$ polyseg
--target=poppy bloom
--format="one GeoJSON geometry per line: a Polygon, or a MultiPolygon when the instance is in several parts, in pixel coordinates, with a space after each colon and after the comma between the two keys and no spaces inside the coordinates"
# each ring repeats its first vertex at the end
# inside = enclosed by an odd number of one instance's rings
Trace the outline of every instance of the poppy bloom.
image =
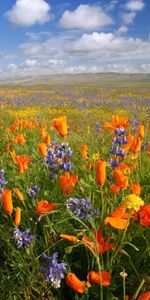
{"type": "Polygon", "coordinates": [[[87,286],[90,287],[91,287],[91,285],[90,281],[94,281],[92,282],[99,284],[103,286],[105,286],[105,287],[110,285],[111,277],[111,273],[109,272],[104,271],[100,272],[96,272],[92,271],[88,273],[87,278],[87,286]]]}
{"type": "Polygon", "coordinates": [[[28,168],[28,166],[30,162],[30,156],[26,155],[22,155],[21,157],[21,155],[17,155],[16,157],[16,161],[18,165],[18,167],[19,173],[23,174],[28,168]]]}
{"type": "Polygon", "coordinates": [[[136,140],[135,138],[135,143],[132,148],[132,151],[136,153],[141,151],[141,146],[142,142],[140,137],[139,136],[136,140]]]}
{"type": "Polygon", "coordinates": [[[47,148],[46,143],[39,143],[37,146],[38,149],[40,153],[43,157],[46,157],[47,153],[47,148]]]}
{"type": "Polygon", "coordinates": [[[12,160],[15,164],[16,160],[15,162],[16,154],[16,153],[14,149],[13,148],[11,152],[10,150],[10,155],[12,159],[12,160]]]}
{"type": "Polygon", "coordinates": [[[20,201],[23,202],[24,205],[24,196],[23,195],[18,188],[14,188],[13,190],[17,196],[20,201]]]}
{"type": "Polygon", "coordinates": [[[5,148],[5,152],[8,153],[10,149],[11,146],[10,143],[8,143],[5,148]]]}
{"type": "Polygon", "coordinates": [[[143,294],[138,297],[138,300],[150,300],[150,291],[147,291],[147,292],[143,294]]]}
{"type": "Polygon", "coordinates": [[[18,134],[15,138],[15,143],[20,144],[18,145],[23,145],[25,142],[25,135],[23,134],[18,134]]]}
{"type": "Polygon", "coordinates": [[[118,194],[119,190],[120,192],[120,187],[118,185],[112,184],[110,187],[111,192],[115,195],[118,194]]]}
{"type": "Polygon", "coordinates": [[[146,226],[150,226],[150,204],[148,205],[143,205],[138,212],[138,214],[140,218],[140,224],[146,226]]]}
{"type": "Polygon", "coordinates": [[[81,144],[83,145],[80,145],[81,156],[83,159],[87,159],[88,157],[88,151],[87,153],[88,149],[88,148],[86,144],[81,144]]]}
{"type": "Polygon", "coordinates": [[[107,217],[106,218],[104,224],[105,222],[105,225],[111,224],[110,225],[113,227],[117,229],[125,229],[129,224],[129,219],[128,221],[129,214],[125,213],[126,209],[125,205],[121,205],[116,209],[107,217]]]}
{"type": "Polygon", "coordinates": [[[105,122],[104,124],[104,128],[111,128],[115,129],[116,128],[125,127],[125,128],[129,125],[128,121],[128,117],[120,117],[117,115],[113,116],[112,117],[112,122],[105,122]]]}
{"type": "Polygon", "coordinates": [[[135,183],[131,184],[130,188],[130,192],[133,194],[138,195],[140,195],[141,191],[141,187],[139,183],[135,183]]]}
{"type": "Polygon", "coordinates": [[[5,189],[5,191],[4,189],[2,193],[2,197],[5,213],[7,214],[11,214],[13,210],[12,194],[11,190],[5,189]]]}
{"type": "Polygon", "coordinates": [[[43,125],[41,129],[41,132],[40,133],[42,138],[45,139],[46,135],[47,135],[46,130],[47,126],[45,126],[43,125]]]}
{"type": "Polygon", "coordinates": [[[18,206],[16,209],[16,211],[14,223],[17,227],[20,225],[21,221],[21,210],[18,206]]]}
{"type": "Polygon", "coordinates": [[[80,281],[77,276],[73,273],[68,273],[66,277],[66,284],[70,287],[76,292],[81,293],[81,294],[84,293],[85,289],[85,285],[84,282],[80,281]]]}
{"type": "Polygon", "coordinates": [[[46,200],[41,200],[36,206],[36,214],[39,215],[44,214],[48,212],[53,211],[57,209],[57,205],[54,203],[50,203],[46,200]]]}
{"type": "Polygon", "coordinates": [[[52,125],[53,123],[54,128],[56,128],[59,133],[62,137],[66,137],[67,135],[67,121],[66,116],[64,116],[54,119],[52,125]]]}
{"type": "Polygon", "coordinates": [[[74,174],[76,175],[70,176],[70,173],[69,172],[65,172],[65,175],[61,176],[60,177],[60,185],[65,195],[66,193],[67,195],[72,193],[73,189],[76,184],[78,179],[78,175],[74,174]]]}
{"type": "Polygon", "coordinates": [[[117,184],[120,188],[121,189],[123,190],[127,188],[128,186],[128,176],[124,175],[120,170],[116,168],[113,174],[113,175],[117,181],[117,184]]]}
{"type": "Polygon", "coordinates": [[[73,242],[75,242],[79,241],[76,236],[68,235],[64,234],[60,234],[60,238],[73,242]]]}
{"type": "Polygon", "coordinates": [[[144,125],[140,125],[138,129],[138,134],[141,139],[144,137],[144,125]]]}
{"type": "Polygon", "coordinates": [[[105,243],[103,236],[102,235],[102,229],[100,229],[96,231],[95,230],[94,235],[95,237],[97,242],[97,246],[96,246],[94,242],[92,242],[89,238],[83,237],[82,236],[82,241],[88,245],[90,249],[91,248],[95,253],[97,247],[98,252],[99,253],[103,253],[114,247],[114,244],[113,243],[109,243],[109,242],[111,238],[109,236],[106,241],[105,243]]]}
{"type": "Polygon", "coordinates": [[[97,185],[103,186],[105,182],[106,176],[106,162],[101,160],[98,160],[97,162],[96,177],[96,181],[97,185]]]}
{"type": "Polygon", "coordinates": [[[44,139],[44,140],[46,144],[46,146],[49,146],[51,142],[51,139],[49,135],[47,134],[44,139]]]}

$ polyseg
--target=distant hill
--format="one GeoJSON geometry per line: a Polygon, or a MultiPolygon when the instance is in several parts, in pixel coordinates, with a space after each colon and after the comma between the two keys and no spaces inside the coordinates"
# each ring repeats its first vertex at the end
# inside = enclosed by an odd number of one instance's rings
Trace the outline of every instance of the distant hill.
{"type": "Polygon", "coordinates": [[[83,85],[81,84],[96,85],[100,85],[104,86],[109,84],[114,86],[123,84],[123,83],[128,85],[133,84],[150,84],[150,74],[126,74],[114,73],[112,72],[110,73],[82,74],[71,74],[53,75],[45,74],[33,76],[29,75],[30,76],[19,77],[21,76],[10,77],[6,79],[0,79],[0,85],[5,85],[9,84],[13,85],[22,84],[20,85],[43,84],[70,84],[76,84],[83,85]]]}

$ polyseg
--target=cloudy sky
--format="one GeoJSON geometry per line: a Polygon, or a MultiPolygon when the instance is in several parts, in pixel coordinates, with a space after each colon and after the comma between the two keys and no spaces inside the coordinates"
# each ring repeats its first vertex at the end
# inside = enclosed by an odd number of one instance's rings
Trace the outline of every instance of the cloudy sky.
{"type": "Polygon", "coordinates": [[[48,74],[100,72],[145,73],[150,72],[150,0],[103,0],[95,2],[91,0],[74,0],[7,0],[1,1],[0,6],[0,78],[11,76],[19,76],[31,74],[48,74]]]}

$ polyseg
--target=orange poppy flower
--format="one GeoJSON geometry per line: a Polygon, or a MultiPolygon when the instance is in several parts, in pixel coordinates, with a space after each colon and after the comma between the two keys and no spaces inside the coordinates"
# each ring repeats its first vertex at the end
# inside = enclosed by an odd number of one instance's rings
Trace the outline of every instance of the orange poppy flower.
{"type": "Polygon", "coordinates": [[[113,129],[121,127],[127,127],[129,125],[128,121],[128,117],[120,117],[117,115],[113,116],[112,117],[112,122],[105,122],[104,124],[104,128],[113,128],[113,129]]]}
{"type": "Polygon", "coordinates": [[[23,145],[25,142],[25,135],[21,134],[18,134],[15,138],[15,143],[20,144],[18,145],[23,145]]]}
{"type": "Polygon", "coordinates": [[[74,174],[76,175],[70,176],[70,173],[69,172],[65,172],[65,175],[61,176],[60,177],[60,185],[65,195],[66,193],[67,195],[72,193],[73,189],[74,188],[76,184],[78,179],[78,175],[74,174]]]}
{"type": "Polygon", "coordinates": [[[7,214],[11,214],[13,210],[12,194],[11,190],[5,189],[5,191],[4,189],[2,193],[2,197],[5,213],[7,214]]]}
{"type": "Polygon", "coordinates": [[[119,190],[120,192],[120,187],[118,185],[112,184],[110,187],[111,192],[115,195],[118,194],[119,190]]]}
{"type": "Polygon", "coordinates": [[[120,170],[116,168],[113,174],[113,175],[117,181],[117,184],[120,188],[121,189],[123,190],[127,188],[128,186],[128,176],[124,175],[120,170]]]}
{"type": "Polygon", "coordinates": [[[49,146],[51,141],[51,139],[49,135],[47,134],[44,139],[44,140],[46,144],[46,146],[49,146]]]}
{"type": "Polygon", "coordinates": [[[150,300],[150,291],[147,291],[147,292],[143,294],[138,297],[138,300],[150,300]]]}
{"type": "Polygon", "coordinates": [[[43,157],[46,157],[47,153],[47,148],[46,143],[39,143],[37,146],[38,149],[40,153],[43,157]]]}
{"type": "Polygon", "coordinates": [[[96,181],[97,185],[103,186],[105,182],[106,176],[106,162],[101,160],[98,160],[97,162],[96,177],[96,181]]]}
{"type": "Polygon", "coordinates": [[[24,196],[23,195],[18,188],[14,188],[13,190],[17,196],[20,201],[23,202],[24,205],[24,196]]]}
{"type": "Polygon", "coordinates": [[[23,174],[26,170],[27,171],[29,163],[30,163],[30,156],[26,155],[22,155],[21,157],[21,155],[17,155],[16,157],[16,161],[18,165],[18,167],[19,173],[23,174]]]}
{"type": "Polygon", "coordinates": [[[140,137],[139,136],[136,140],[135,138],[135,142],[131,149],[132,149],[132,151],[136,153],[136,152],[140,152],[141,150],[141,146],[142,142],[140,137]]]}
{"type": "Polygon", "coordinates": [[[83,159],[87,159],[88,157],[88,151],[87,153],[88,149],[88,148],[86,144],[81,144],[83,145],[80,145],[81,156],[83,159]]]}
{"type": "Polygon", "coordinates": [[[64,116],[54,119],[52,125],[53,123],[54,128],[56,128],[59,133],[62,137],[66,137],[67,135],[67,121],[66,116],[64,116]]]}
{"type": "Polygon", "coordinates": [[[138,134],[141,139],[144,137],[144,125],[140,125],[138,129],[138,134]]]}
{"type": "Polygon", "coordinates": [[[8,153],[10,149],[10,145],[11,147],[10,143],[8,143],[5,148],[5,152],[8,153]]]}
{"type": "Polygon", "coordinates": [[[140,195],[141,191],[141,187],[139,183],[135,183],[131,184],[130,188],[130,192],[133,194],[138,195],[140,195]]]}
{"type": "Polygon", "coordinates": [[[84,282],[80,281],[74,273],[68,273],[66,277],[66,284],[70,287],[76,292],[80,293],[84,293],[85,289],[85,285],[84,282]]]}
{"type": "Polygon", "coordinates": [[[148,155],[150,155],[150,143],[148,146],[148,155]]]}
{"type": "Polygon", "coordinates": [[[11,152],[10,150],[10,155],[12,159],[12,160],[15,164],[16,160],[15,162],[16,154],[16,153],[14,149],[13,148],[11,152]]]}
{"type": "Polygon", "coordinates": [[[47,126],[45,126],[43,125],[41,129],[41,132],[40,133],[42,138],[45,139],[46,135],[47,135],[46,130],[47,126]]]}
{"type": "Polygon", "coordinates": [[[106,217],[105,222],[104,220],[105,225],[111,224],[110,225],[113,227],[117,229],[125,229],[129,224],[129,219],[128,221],[129,214],[125,213],[126,209],[127,208],[123,205],[121,205],[111,213],[110,216],[106,217]]]}
{"type": "Polygon", "coordinates": [[[36,206],[36,214],[39,215],[44,214],[48,212],[53,211],[57,209],[57,205],[54,203],[50,203],[46,200],[41,200],[36,206]]]}
{"type": "Polygon", "coordinates": [[[130,148],[131,150],[131,146],[135,138],[134,139],[134,135],[133,135],[129,132],[127,136],[127,141],[128,143],[124,145],[123,144],[123,148],[127,154],[127,152],[130,148]]]}
{"type": "Polygon", "coordinates": [[[114,244],[113,243],[109,243],[109,242],[111,238],[109,236],[106,241],[106,243],[104,240],[102,234],[102,229],[98,229],[98,230],[94,232],[95,237],[97,241],[97,245],[98,246],[96,247],[95,243],[88,238],[86,237],[82,237],[82,241],[88,245],[89,247],[90,248],[95,252],[98,247],[98,253],[103,253],[114,247],[114,244]]]}
{"type": "Polygon", "coordinates": [[[75,242],[79,241],[76,236],[68,235],[64,234],[60,234],[60,238],[73,242],[75,242]]]}
{"type": "Polygon", "coordinates": [[[140,218],[140,224],[146,226],[150,226],[150,204],[148,205],[143,205],[138,212],[138,214],[140,218]]]}
{"type": "Polygon", "coordinates": [[[14,223],[16,226],[19,226],[21,222],[21,210],[18,206],[16,209],[16,211],[14,223]]]}
{"type": "Polygon", "coordinates": [[[87,286],[90,287],[91,287],[91,285],[90,281],[92,281],[97,284],[99,284],[103,286],[105,286],[105,287],[110,285],[111,277],[111,273],[109,272],[104,271],[100,272],[96,272],[92,271],[88,273],[87,278],[87,286]]]}

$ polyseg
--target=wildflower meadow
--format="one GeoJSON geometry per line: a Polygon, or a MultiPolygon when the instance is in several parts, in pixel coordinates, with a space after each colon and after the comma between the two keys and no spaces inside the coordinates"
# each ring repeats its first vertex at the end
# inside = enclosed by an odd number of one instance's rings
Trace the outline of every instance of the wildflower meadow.
{"type": "Polygon", "coordinates": [[[124,83],[107,85],[99,84],[92,79],[88,84],[84,81],[76,83],[72,81],[63,83],[54,82],[49,84],[5,85],[0,85],[0,139],[1,143],[0,152],[0,300],[73,300],[150,300],[150,240],[149,235],[150,215],[150,92],[148,83],[124,83]]]}

